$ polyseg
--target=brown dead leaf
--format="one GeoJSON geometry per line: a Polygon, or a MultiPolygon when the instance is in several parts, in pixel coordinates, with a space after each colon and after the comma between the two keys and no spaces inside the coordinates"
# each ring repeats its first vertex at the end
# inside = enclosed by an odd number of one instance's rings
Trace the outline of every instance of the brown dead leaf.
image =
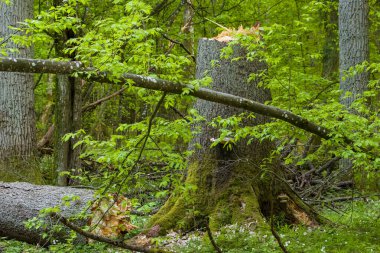
{"type": "Polygon", "coordinates": [[[109,195],[100,199],[95,202],[91,208],[92,214],[92,218],[89,219],[89,223],[90,227],[95,227],[92,232],[97,235],[112,238],[117,238],[137,228],[137,226],[132,225],[129,214],[132,208],[130,201],[126,197],[122,196],[109,195]]]}

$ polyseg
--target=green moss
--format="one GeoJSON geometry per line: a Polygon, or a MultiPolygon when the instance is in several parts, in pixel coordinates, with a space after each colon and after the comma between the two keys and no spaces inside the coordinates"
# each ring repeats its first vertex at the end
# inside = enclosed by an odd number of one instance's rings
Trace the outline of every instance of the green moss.
{"type": "Polygon", "coordinates": [[[211,205],[210,201],[213,201],[210,191],[207,189],[209,182],[206,181],[211,177],[211,173],[216,165],[207,159],[202,163],[195,161],[189,166],[188,173],[185,183],[185,188],[181,189],[177,189],[173,195],[168,200],[158,213],[153,216],[146,227],[151,227],[155,225],[160,225],[160,233],[164,233],[170,229],[186,229],[194,227],[194,217],[199,216],[203,216],[208,213],[207,208],[211,205]]]}
{"type": "Polygon", "coordinates": [[[230,223],[232,219],[232,214],[230,209],[225,207],[229,206],[229,204],[227,200],[222,198],[215,207],[210,214],[210,221],[209,225],[211,230],[215,230],[219,229],[222,225],[230,223]]]}
{"type": "Polygon", "coordinates": [[[185,203],[183,202],[183,198],[175,196],[171,196],[166,202],[164,206],[159,210],[159,212],[152,216],[147,225],[147,229],[155,225],[159,225],[160,227],[160,232],[161,234],[165,234],[168,230],[173,228],[177,228],[179,223],[183,220],[183,215],[185,212],[185,203]]]}
{"type": "Polygon", "coordinates": [[[39,164],[37,160],[33,158],[27,160],[21,159],[4,160],[0,162],[0,177],[1,181],[8,182],[14,182],[18,181],[27,182],[35,184],[43,184],[43,179],[42,174],[39,168],[39,164]]]}
{"type": "Polygon", "coordinates": [[[215,230],[225,225],[234,223],[241,224],[249,222],[263,222],[261,215],[258,200],[252,185],[253,183],[249,178],[248,174],[252,173],[251,169],[248,164],[239,165],[231,168],[234,172],[229,180],[222,185],[215,185],[215,177],[214,173],[217,165],[211,157],[207,157],[201,161],[195,161],[190,164],[184,190],[173,195],[169,199],[156,215],[154,215],[150,221],[148,226],[159,225],[163,234],[170,229],[182,229],[195,228],[196,219],[208,216],[210,219],[210,229],[215,230]],[[197,186],[196,190],[190,186],[197,186]]]}

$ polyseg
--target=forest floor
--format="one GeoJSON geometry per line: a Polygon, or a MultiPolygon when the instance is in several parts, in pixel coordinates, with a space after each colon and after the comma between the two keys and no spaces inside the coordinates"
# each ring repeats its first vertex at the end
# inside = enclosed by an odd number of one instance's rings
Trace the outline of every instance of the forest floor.
{"type": "MultiPolygon", "coordinates": [[[[283,243],[289,252],[293,253],[298,252],[350,252],[355,253],[380,252],[380,199],[369,199],[365,201],[354,201],[330,205],[325,205],[321,211],[323,215],[332,221],[337,224],[333,226],[323,226],[315,228],[309,228],[301,226],[278,226],[277,231],[283,243]]],[[[256,253],[275,252],[282,252],[270,231],[260,230],[248,224],[245,226],[232,225],[224,227],[213,235],[216,242],[223,252],[235,253],[258,252],[256,253]]],[[[13,240],[7,240],[4,238],[0,238],[0,253],[27,253],[64,252],[81,252],[85,253],[92,252],[108,252],[112,253],[129,251],[111,247],[105,244],[97,243],[86,245],[58,244],[50,246],[48,249],[31,245],[13,240]]],[[[190,253],[197,252],[208,253],[215,252],[206,233],[201,231],[196,231],[189,234],[181,235],[173,232],[164,237],[155,238],[155,241],[159,246],[168,248],[174,252],[185,253],[190,253]]]]}

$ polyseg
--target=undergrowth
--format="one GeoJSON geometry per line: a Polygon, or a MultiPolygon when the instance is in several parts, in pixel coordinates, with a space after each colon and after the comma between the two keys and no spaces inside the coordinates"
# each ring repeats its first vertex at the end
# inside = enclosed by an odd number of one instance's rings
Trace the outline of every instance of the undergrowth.
{"type": "MultiPolygon", "coordinates": [[[[309,228],[301,226],[296,226],[278,227],[277,230],[283,243],[290,252],[326,252],[330,253],[341,252],[363,253],[370,252],[380,252],[380,212],[380,202],[377,198],[376,200],[358,201],[328,207],[324,208],[323,214],[337,225],[331,226],[323,226],[316,228],[309,228]]],[[[230,225],[223,228],[219,231],[213,233],[214,239],[223,252],[235,253],[256,252],[264,253],[269,252],[282,252],[269,231],[255,228],[255,224],[247,224],[247,226],[230,225]]],[[[127,252],[129,251],[111,247],[105,244],[97,243],[86,245],[76,245],[64,244],[52,245],[48,249],[23,243],[13,240],[5,240],[3,237],[0,241],[0,252],[10,253],[75,252],[127,252]]],[[[207,253],[215,252],[206,233],[198,231],[182,236],[176,233],[171,233],[165,237],[156,238],[155,241],[161,246],[166,246],[176,252],[185,253],[201,252],[207,253]]]]}

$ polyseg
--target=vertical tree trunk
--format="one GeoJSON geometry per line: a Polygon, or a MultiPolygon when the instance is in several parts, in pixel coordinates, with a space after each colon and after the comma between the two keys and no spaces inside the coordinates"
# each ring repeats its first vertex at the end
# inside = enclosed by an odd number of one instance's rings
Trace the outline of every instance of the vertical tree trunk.
{"type": "MultiPolygon", "coordinates": [[[[274,144],[268,141],[261,142],[255,139],[249,146],[245,140],[235,144],[231,151],[220,145],[210,149],[211,139],[219,137],[218,130],[208,125],[215,116],[228,117],[242,113],[242,110],[202,100],[198,100],[195,105],[200,114],[205,117],[205,121],[199,125],[200,132],[193,140],[190,147],[194,152],[190,159],[185,185],[191,185],[196,186],[196,190],[189,190],[180,194],[173,194],[157,214],[152,217],[149,225],[158,225],[163,233],[169,229],[176,228],[188,229],[198,227],[204,221],[204,217],[210,217],[210,226],[215,229],[224,224],[249,222],[263,223],[263,215],[268,216],[272,213],[277,214],[282,213],[286,220],[290,222],[301,222],[307,224],[315,224],[322,220],[285,185],[281,179],[268,178],[272,173],[281,174],[277,167],[275,163],[266,163],[263,159],[268,158],[274,144]],[[288,201],[280,202],[279,196],[284,196],[288,201]],[[264,170],[269,170],[266,177],[262,177],[264,170]],[[271,202],[273,202],[273,210],[271,210],[271,202]],[[196,145],[202,147],[197,149],[196,145]]],[[[259,61],[251,62],[245,60],[245,50],[239,47],[234,47],[234,57],[242,57],[235,61],[220,59],[220,51],[227,43],[211,39],[201,39],[198,46],[197,69],[196,74],[198,79],[208,74],[213,80],[213,89],[224,92],[253,99],[260,102],[264,102],[271,99],[269,90],[258,87],[259,80],[248,82],[249,75],[264,70],[265,64],[259,61]]],[[[258,115],[253,119],[247,117],[241,125],[255,125],[267,122],[265,117],[258,115]]]]}
{"type": "Polygon", "coordinates": [[[369,40],[368,33],[369,23],[368,19],[369,11],[368,0],[339,0],[339,39],[340,53],[339,57],[340,61],[340,88],[343,92],[341,102],[347,107],[349,107],[355,99],[363,93],[367,88],[368,80],[369,76],[368,72],[359,73],[353,76],[346,76],[346,72],[349,68],[361,63],[369,60],[369,40]],[[352,96],[344,99],[345,92],[351,92],[352,96]]]}
{"type": "MultiPolygon", "coordinates": [[[[35,126],[34,103],[34,97],[33,86],[34,88],[33,74],[19,73],[0,72],[0,159],[3,160],[8,158],[13,159],[19,159],[31,156],[35,150],[35,126]]],[[[10,42],[10,37],[15,31],[10,29],[9,26],[18,26],[18,22],[22,22],[25,19],[33,17],[33,0],[14,0],[8,5],[0,2],[0,37],[4,39],[8,43],[9,47],[16,47],[20,51],[16,53],[10,53],[9,56],[16,57],[32,58],[32,50],[29,48],[19,47],[10,42]]]]}
{"type": "MultiPolygon", "coordinates": [[[[56,112],[55,123],[56,137],[55,152],[56,170],[58,173],[68,171],[79,166],[79,150],[73,150],[73,146],[76,140],[70,140],[63,143],[62,139],[65,134],[73,132],[80,129],[81,119],[81,99],[80,80],[76,78],[72,78],[66,75],[58,75],[57,78],[56,101],[56,112]]],[[[58,175],[57,181],[57,185],[64,186],[68,184],[68,180],[67,176],[58,175]]]]}
{"type": "MultiPolygon", "coordinates": [[[[343,92],[341,98],[341,103],[349,108],[354,100],[358,98],[367,88],[369,77],[369,72],[358,73],[353,76],[347,76],[347,72],[349,68],[361,63],[369,60],[369,38],[368,34],[369,22],[368,18],[369,12],[368,0],[339,0],[339,42],[340,52],[339,56],[340,64],[340,88],[343,92]],[[350,92],[352,96],[345,97],[346,92],[350,92]]],[[[341,159],[339,163],[340,168],[345,169],[350,168],[352,164],[349,159],[341,159]]]]}
{"type": "Polygon", "coordinates": [[[184,16],[183,21],[184,25],[183,26],[182,31],[186,36],[186,37],[183,44],[184,44],[185,48],[187,48],[191,54],[194,54],[194,28],[193,23],[194,13],[192,0],[182,0],[185,1],[184,10],[184,16]]]}
{"type": "Polygon", "coordinates": [[[338,22],[338,12],[336,8],[334,8],[336,2],[337,4],[339,0],[326,0],[326,4],[330,3],[330,7],[333,8],[324,13],[325,24],[324,27],[326,35],[326,39],[325,40],[323,57],[322,76],[325,78],[336,78],[335,74],[339,68],[339,54],[337,42],[338,38],[337,30],[338,22]]]}
{"type": "MultiPolygon", "coordinates": [[[[81,90],[80,79],[67,76],[68,75],[58,75],[57,78],[56,100],[55,125],[55,158],[56,170],[58,173],[57,184],[61,186],[68,185],[69,181],[67,177],[68,176],[60,175],[61,172],[69,171],[80,166],[79,154],[80,150],[73,150],[73,146],[76,140],[70,140],[63,143],[62,138],[67,134],[73,132],[81,128],[81,90]]],[[[66,41],[75,36],[72,30],[65,30],[61,36],[55,40],[56,42],[55,48],[58,55],[65,57],[74,58],[74,55],[65,55],[63,51],[66,41]]],[[[54,6],[57,6],[61,4],[63,0],[54,0],[54,6]]]]}

